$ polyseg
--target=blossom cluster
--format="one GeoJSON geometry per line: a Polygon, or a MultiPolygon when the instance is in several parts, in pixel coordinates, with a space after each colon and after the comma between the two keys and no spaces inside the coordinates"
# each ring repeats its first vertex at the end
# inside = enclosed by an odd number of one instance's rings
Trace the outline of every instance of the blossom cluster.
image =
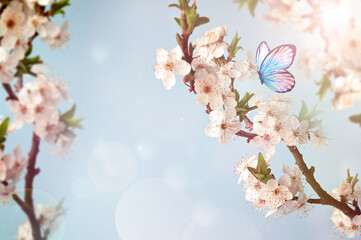
{"type": "MultiPolygon", "coordinates": [[[[361,215],[357,215],[351,219],[338,209],[334,208],[332,213],[331,220],[334,224],[337,232],[338,231],[341,235],[345,234],[347,238],[354,238],[361,234],[361,215]]],[[[361,203],[361,189],[359,186],[347,181],[343,181],[338,188],[334,189],[332,193],[335,198],[350,204],[357,203],[360,207],[361,203]]]]}
{"type": "MultiPolygon", "coordinates": [[[[64,213],[64,212],[60,205],[56,206],[52,205],[43,205],[39,204],[35,206],[35,215],[47,237],[51,237],[51,236],[56,230],[59,227],[60,223],[60,218],[64,213]]],[[[17,239],[20,240],[33,240],[31,226],[29,221],[27,221],[18,227],[17,239]]]]}
{"type": "Polygon", "coordinates": [[[267,152],[272,155],[275,153],[275,146],[283,140],[286,145],[293,146],[306,144],[310,141],[312,141],[311,149],[313,149],[318,146],[322,147],[326,139],[321,122],[313,119],[318,113],[314,111],[310,111],[309,112],[304,102],[303,108],[305,111],[300,112],[299,117],[289,113],[289,105],[293,103],[293,100],[283,95],[275,96],[277,97],[262,101],[263,100],[254,102],[258,108],[258,114],[254,117],[253,130],[258,135],[250,140],[250,144],[256,146],[263,146],[267,152]]]}
{"type": "MultiPolygon", "coordinates": [[[[6,140],[13,132],[21,130],[26,124],[33,125],[33,143],[41,140],[55,147],[50,152],[61,157],[69,151],[75,137],[74,128],[81,128],[80,119],[74,118],[75,107],[62,114],[59,108],[61,103],[71,101],[67,86],[62,80],[51,77],[48,71],[48,66],[37,56],[30,56],[33,52],[33,42],[36,38],[52,49],[60,48],[69,40],[70,36],[68,32],[68,22],[64,21],[60,26],[51,19],[58,14],[64,14],[63,8],[69,5],[69,1],[65,0],[60,1],[52,0],[10,0],[1,2],[0,17],[0,83],[8,95],[6,99],[6,104],[12,115],[5,119],[0,116],[0,197],[3,202],[12,196],[17,196],[16,185],[30,165],[30,159],[35,157],[29,154],[29,158],[23,155],[20,145],[16,144],[12,154],[6,152],[9,148],[6,140]]],[[[56,223],[61,211],[56,207],[39,205],[34,207],[36,217],[47,236],[55,231],[56,223]]],[[[18,239],[33,239],[33,230],[29,220],[18,228],[18,239]]],[[[17,199],[22,203],[33,207],[27,198],[23,200],[17,199]]],[[[38,169],[33,169],[33,172],[38,172],[38,169]]],[[[34,152],[36,159],[37,152],[34,152]]]]}
{"type": "Polygon", "coordinates": [[[341,1],[337,0],[322,0],[318,1],[310,0],[259,0],[267,6],[265,13],[260,16],[273,26],[282,26],[292,24],[306,32],[313,33],[318,30],[323,41],[324,47],[317,47],[305,48],[301,50],[298,63],[299,68],[303,70],[308,78],[311,78],[311,72],[316,71],[324,73],[323,77],[319,83],[320,89],[319,93],[321,100],[329,89],[334,95],[332,102],[333,109],[340,110],[352,107],[354,104],[361,103],[361,76],[360,71],[361,31],[361,26],[356,25],[356,19],[357,15],[354,15],[353,10],[356,6],[356,1],[352,0],[341,1]]]}
{"type": "MultiPolygon", "coordinates": [[[[266,217],[276,213],[276,217],[280,217],[291,213],[297,211],[298,216],[301,217],[309,213],[313,206],[307,203],[308,198],[304,192],[303,180],[301,171],[296,167],[292,169],[283,163],[282,170],[286,175],[283,176],[276,180],[273,175],[268,181],[259,181],[261,180],[248,169],[251,168],[256,168],[259,160],[254,156],[247,160],[239,163],[236,170],[239,175],[239,183],[243,182],[243,189],[246,193],[245,197],[247,201],[251,202],[254,207],[260,212],[266,212],[266,217]]],[[[265,159],[267,164],[269,165],[271,161],[271,156],[266,154],[265,159]]]]}
{"type": "MultiPolygon", "coordinates": [[[[350,238],[359,234],[361,218],[360,211],[360,188],[356,185],[359,179],[348,175],[347,181],[342,183],[340,187],[334,190],[333,197],[324,191],[320,185],[314,183],[314,167],[308,168],[296,147],[311,142],[311,149],[324,146],[327,139],[322,125],[322,121],[316,118],[320,112],[315,108],[309,109],[304,101],[298,115],[290,114],[290,106],[294,101],[283,93],[262,101],[261,95],[246,93],[242,99],[234,86],[235,79],[245,80],[259,78],[255,59],[251,52],[247,51],[247,60],[234,60],[237,52],[241,47],[237,46],[239,39],[237,33],[229,45],[225,40],[227,33],[226,27],[222,26],[214,28],[198,38],[188,45],[188,38],[198,23],[199,15],[196,11],[196,5],[188,6],[189,2],[184,0],[180,0],[179,5],[171,3],[170,7],[176,7],[182,10],[181,18],[174,18],[182,30],[182,35],[176,34],[178,46],[168,53],[165,49],[158,50],[156,56],[155,76],[162,81],[166,89],[170,90],[177,83],[174,74],[185,75],[183,81],[196,96],[196,103],[201,106],[205,106],[210,118],[210,123],[205,130],[206,135],[217,139],[221,145],[227,145],[233,136],[245,137],[250,145],[262,147],[267,153],[264,157],[261,153],[237,164],[236,171],[239,176],[239,183],[243,183],[243,188],[246,200],[250,202],[258,212],[265,213],[266,217],[272,215],[276,218],[296,212],[299,218],[305,216],[314,208],[314,204],[335,205],[328,203],[337,201],[346,208],[336,209],[331,217],[338,231],[350,238]],[[282,172],[286,174],[277,179],[270,168],[271,160],[275,153],[276,145],[283,141],[295,158],[297,166],[291,168],[283,163],[282,172]],[[305,179],[320,197],[320,199],[313,199],[305,191],[305,179]],[[254,109],[255,114],[252,122],[247,116],[254,109]]],[[[318,18],[317,11],[321,10],[325,12],[322,6],[326,4],[337,4],[342,1],[320,1],[316,4],[311,0],[259,0],[267,4],[268,8],[264,18],[274,23],[301,23],[310,27],[318,18]],[[312,5],[313,13],[305,16],[302,12],[308,5],[312,5]]],[[[333,56],[322,62],[311,58],[307,61],[302,59],[304,63],[316,68],[324,63],[331,67],[321,82],[320,96],[323,96],[330,83],[330,76],[344,73],[338,66],[334,65],[333,56]]],[[[252,14],[257,1],[236,0],[243,6],[248,4],[252,14]]],[[[335,61],[339,64],[346,64],[346,61],[335,61]]],[[[339,95],[343,94],[340,89],[345,89],[339,85],[339,95]]],[[[333,84],[331,88],[336,92],[336,88],[333,84]]],[[[316,52],[321,57],[322,53],[316,52]]],[[[359,88],[352,86],[354,90],[359,88]]]]}
{"type": "Polygon", "coordinates": [[[20,179],[22,173],[24,169],[27,165],[27,157],[22,154],[21,148],[19,144],[14,147],[13,154],[3,154],[2,150],[0,150],[0,182],[3,182],[0,185],[0,197],[6,198],[15,191],[16,184],[20,179]]]}

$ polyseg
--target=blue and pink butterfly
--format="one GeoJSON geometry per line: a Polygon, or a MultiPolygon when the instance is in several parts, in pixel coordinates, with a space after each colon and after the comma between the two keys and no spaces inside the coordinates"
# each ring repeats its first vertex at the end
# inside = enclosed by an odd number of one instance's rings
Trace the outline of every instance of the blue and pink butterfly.
{"type": "Polygon", "coordinates": [[[283,93],[291,91],[295,85],[295,79],[293,75],[287,70],[292,64],[294,60],[296,53],[296,47],[290,44],[282,45],[277,47],[271,51],[270,50],[266,42],[262,41],[258,47],[256,54],[256,61],[257,69],[260,80],[262,84],[264,84],[272,90],[279,93],[283,93]]]}

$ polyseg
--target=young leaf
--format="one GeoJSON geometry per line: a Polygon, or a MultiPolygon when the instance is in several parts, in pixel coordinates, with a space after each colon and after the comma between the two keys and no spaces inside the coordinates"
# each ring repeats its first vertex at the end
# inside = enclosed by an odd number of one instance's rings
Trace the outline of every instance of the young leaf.
{"type": "Polygon", "coordinates": [[[357,115],[350,116],[349,119],[351,122],[355,123],[360,125],[361,128],[361,114],[357,114],[357,115]]]}
{"type": "Polygon", "coordinates": [[[169,4],[168,7],[175,7],[181,10],[182,10],[179,5],[175,4],[169,4]]]}
{"type": "Polygon", "coordinates": [[[209,22],[211,20],[207,17],[199,17],[196,22],[195,24],[195,28],[196,27],[200,26],[209,22]]]}
{"type": "Polygon", "coordinates": [[[9,118],[5,118],[7,119],[4,119],[0,125],[0,140],[1,140],[5,137],[9,123],[10,119],[9,118]]]}
{"type": "Polygon", "coordinates": [[[260,164],[261,169],[261,173],[266,174],[267,174],[267,164],[262,154],[263,153],[259,153],[258,158],[258,164],[260,164]]]}
{"type": "Polygon", "coordinates": [[[255,16],[255,11],[258,1],[259,0],[250,0],[248,4],[248,7],[250,12],[253,17],[255,16]]]}
{"type": "Polygon", "coordinates": [[[76,104],[74,104],[71,109],[66,112],[63,114],[62,113],[62,118],[65,119],[69,119],[73,118],[74,115],[76,110],[76,104]]]}
{"type": "Polygon", "coordinates": [[[176,39],[179,46],[182,47],[182,39],[179,33],[176,34],[176,39]]]}
{"type": "Polygon", "coordinates": [[[331,85],[331,82],[328,75],[324,74],[322,78],[319,82],[316,82],[316,84],[320,86],[320,88],[318,92],[317,91],[317,95],[319,95],[320,102],[321,101],[322,101],[324,97],[327,92],[327,91],[331,85]]]}
{"type": "Polygon", "coordinates": [[[65,13],[64,8],[68,6],[70,6],[69,0],[63,0],[56,2],[51,5],[50,10],[50,15],[53,17],[58,14],[62,14],[64,17],[65,13]]]}

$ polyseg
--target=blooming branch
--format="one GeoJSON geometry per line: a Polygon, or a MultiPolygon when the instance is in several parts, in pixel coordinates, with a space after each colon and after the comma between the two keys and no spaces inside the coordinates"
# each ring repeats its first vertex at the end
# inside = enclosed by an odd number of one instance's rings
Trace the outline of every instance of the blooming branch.
{"type": "MultiPolygon", "coordinates": [[[[346,181],[341,183],[340,187],[333,190],[332,194],[327,193],[316,180],[314,176],[315,167],[309,169],[297,147],[312,141],[311,148],[324,146],[327,138],[323,130],[322,121],[316,118],[321,113],[315,107],[310,109],[304,101],[298,115],[291,114],[288,106],[294,102],[285,95],[277,95],[272,98],[264,100],[254,94],[246,92],[242,98],[234,86],[235,79],[245,80],[258,77],[255,59],[251,53],[247,51],[247,60],[234,60],[238,50],[243,48],[237,45],[240,39],[236,33],[230,45],[224,39],[227,34],[227,30],[225,26],[216,27],[188,44],[189,38],[197,24],[199,17],[195,3],[189,7],[189,0],[180,0],[179,5],[174,4],[169,5],[181,9],[181,18],[174,18],[182,30],[182,36],[177,34],[178,47],[169,52],[163,49],[157,51],[157,63],[155,76],[161,80],[168,91],[175,85],[175,74],[185,75],[183,81],[196,96],[196,103],[207,108],[206,113],[209,114],[210,123],[205,130],[206,135],[213,138],[217,138],[220,145],[227,145],[231,140],[233,136],[244,137],[250,145],[263,147],[267,154],[259,153],[258,157],[254,156],[238,164],[236,170],[239,175],[239,183],[243,182],[243,189],[249,202],[267,217],[271,215],[278,217],[284,216],[294,212],[300,217],[308,214],[316,204],[332,206],[334,210],[331,219],[341,234],[345,233],[347,237],[351,237],[361,231],[361,214],[360,209],[361,189],[358,185],[358,175],[352,176],[348,173],[346,181]],[[296,164],[293,169],[283,163],[282,168],[284,175],[277,179],[270,167],[270,163],[276,151],[275,146],[283,141],[292,154],[296,164]],[[314,199],[306,195],[304,186],[305,180],[320,198],[314,199]],[[252,122],[249,116],[249,112],[256,112],[252,122]],[[183,56],[178,55],[183,52],[183,56]]],[[[251,5],[249,9],[254,10],[255,5],[251,5]]],[[[258,1],[248,1],[250,4],[258,1]]]]}

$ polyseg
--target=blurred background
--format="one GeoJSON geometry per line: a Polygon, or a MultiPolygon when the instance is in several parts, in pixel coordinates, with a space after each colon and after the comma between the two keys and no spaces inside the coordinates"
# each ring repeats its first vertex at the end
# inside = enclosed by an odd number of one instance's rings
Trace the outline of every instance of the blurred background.
{"type": "MultiPolygon", "coordinates": [[[[42,143],[37,165],[41,170],[35,181],[35,202],[41,204],[57,204],[62,198],[66,212],[61,226],[52,239],[180,240],[301,239],[338,239],[329,220],[331,208],[317,205],[307,218],[299,219],[293,214],[276,221],[258,214],[246,201],[237,177],[233,171],[236,164],[241,158],[258,154],[259,149],[249,146],[244,139],[237,139],[224,148],[216,140],[206,136],[203,132],[209,121],[204,107],[196,106],[195,98],[178,77],[176,86],[170,91],[165,90],[162,83],[154,77],[155,52],[159,48],[171,49],[176,46],[175,34],[179,29],[173,18],[180,14],[177,8],[168,8],[169,0],[108,1],[93,1],[77,0],[65,11],[72,37],[62,50],[53,51],[36,40],[34,50],[51,66],[55,76],[61,76],[69,84],[71,94],[77,106],[77,116],[84,116],[84,130],[80,131],[70,154],[63,159],[50,155],[51,146],[42,143]]],[[[323,102],[319,103],[314,82],[322,77],[316,73],[313,80],[308,80],[294,65],[291,70],[296,78],[296,88],[288,95],[300,101],[293,107],[293,113],[298,113],[303,98],[311,107],[316,104],[323,112],[320,116],[331,139],[326,147],[311,151],[309,146],[300,149],[307,163],[316,167],[316,178],[329,192],[346,178],[346,169],[350,168],[352,173],[360,172],[361,129],[357,125],[349,123],[348,116],[361,111],[355,108],[345,111],[332,111],[330,103],[331,96],[327,95],[323,102]]],[[[245,49],[254,52],[261,41],[266,40],[271,48],[287,43],[294,44],[300,49],[321,44],[312,37],[289,28],[279,29],[272,28],[262,20],[252,17],[246,9],[241,12],[233,1],[197,0],[199,14],[210,18],[211,22],[195,30],[192,40],[214,27],[224,24],[229,29],[226,41],[230,42],[236,31],[242,37],[241,44],[245,49]]],[[[0,239],[15,239],[17,226],[25,221],[25,216],[16,205],[7,203],[0,206],[0,239]]],[[[294,161],[284,144],[278,144],[271,167],[278,178],[282,175],[280,167],[283,162],[293,167],[294,161]]],[[[27,126],[24,130],[10,136],[8,144],[10,150],[19,142],[26,153],[30,149],[31,127],[27,126]]],[[[242,95],[245,91],[271,93],[257,81],[236,82],[236,87],[242,95]]],[[[2,116],[9,113],[2,100],[0,107],[2,116]]],[[[245,59],[244,51],[238,54],[238,59],[245,59]]],[[[0,99],[5,99],[5,92],[0,90],[0,99]]],[[[22,180],[18,185],[18,190],[23,188],[22,180]]],[[[72,105],[64,105],[64,111],[72,105]]],[[[59,16],[59,23],[64,20],[59,16]]]]}

